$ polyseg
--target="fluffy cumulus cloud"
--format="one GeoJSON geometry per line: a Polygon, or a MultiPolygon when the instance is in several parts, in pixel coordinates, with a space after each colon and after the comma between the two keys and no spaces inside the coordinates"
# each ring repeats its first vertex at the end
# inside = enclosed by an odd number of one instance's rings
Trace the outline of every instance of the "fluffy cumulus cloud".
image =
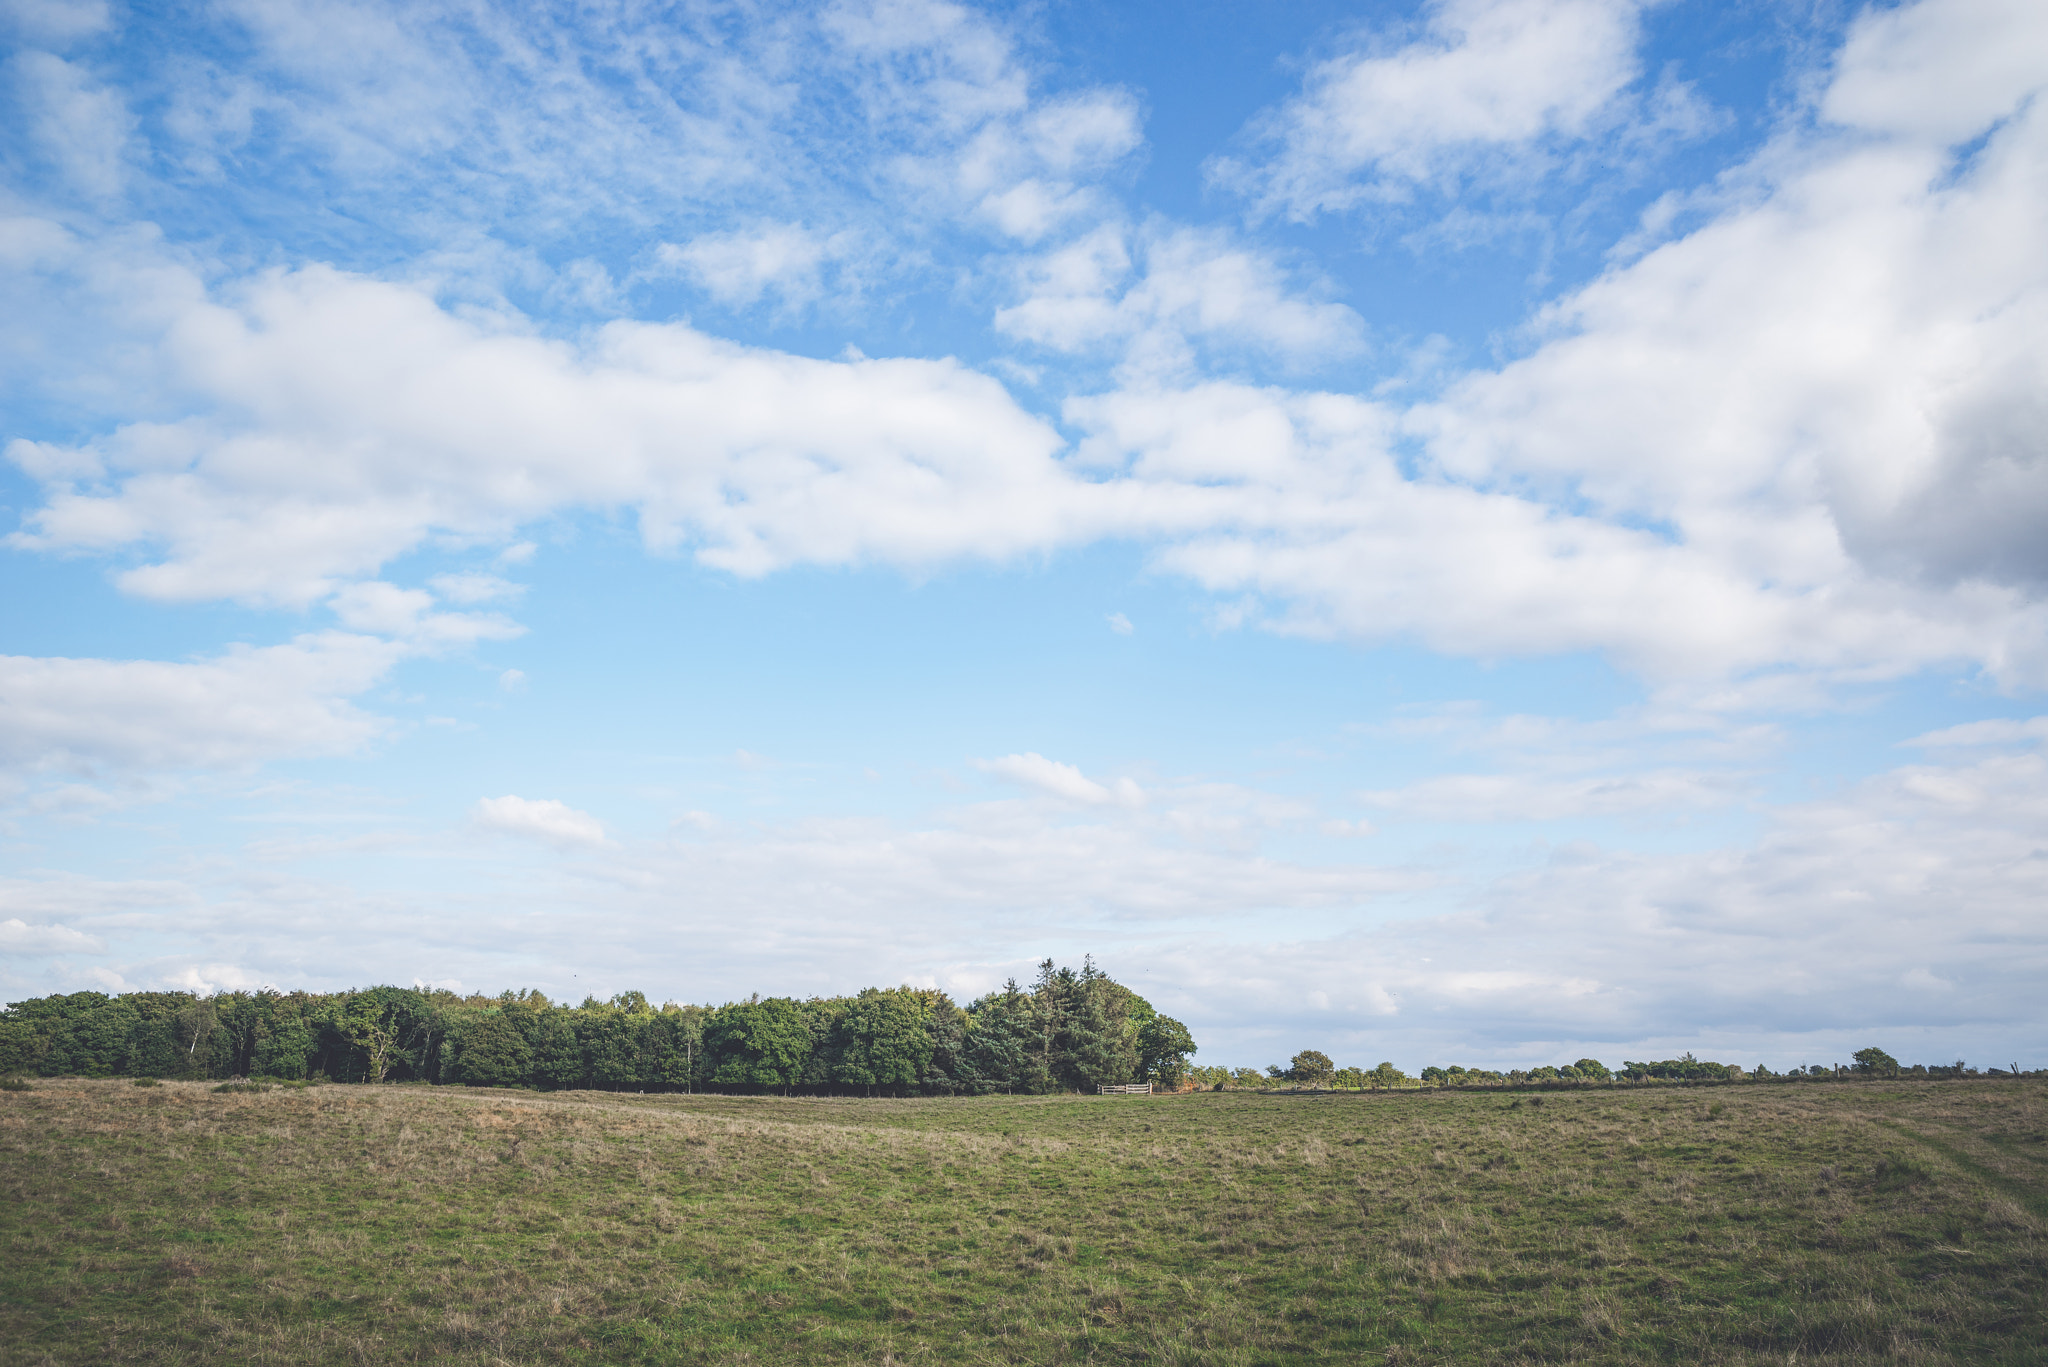
{"type": "MultiPolygon", "coordinates": [[[[51,494],[14,543],[50,550],[156,549],[159,557],[120,576],[129,591],[163,599],[226,598],[297,605],[321,599],[436,535],[507,540],[521,523],[569,508],[638,508],[647,542],[659,549],[694,542],[706,563],[750,575],[801,562],[918,564],[965,554],[1007,555],[1087,535],[1052,457],[1059,441],[1048,425],[1020,410],[996,382],[949,361],[822,361],[735,345],[679,325],[613,322],[576,345],[454,315],[420,291],[320,267],[254,278],[227,301],[198,301],[177,316],[163,344],[208,411],[172,422],[128,423],[87,448],[16,443],[15,463],[52,479],[51,494]]],[[[362,611],[415,618],[425,605],[365,588],[362,611]]],[[[472,622],[433,629],[486,634],[496,628],[472,622]]]]}
{"type": "MultiPolygon", "coordinates": [[[[86,444],[16,443],[12,458],[51,490],[16,541],[41,550],[146,552],[121,583],[146,596],[302,603],[326,598],[434,537],[509,540],[527,522],[573,508],[637,510],[647,541],[747,575],[798,563],[926,565],[961,556],[1009,557],[1116,535],[1154,542],[1159,562],[1221,593],[1270,602],[1272,620],[1311,631],[1418,637],[1436,648],[1483,654],[1599,649],[1661,677],[1775,667],[1890,671],[1961,658],[2014,678],[2041,678],[2043,465],[2044,209],[2037,167],[2048,141],[2031,67],[2010,62],[1979,82],[1972,47],[1918,44],[1907,18],[1877,16],[1856,28],[1819,102],[1820,126],[1788,134],[1745,169],[1719,212],[1554,304],[1524,358],[1467,376],[1422,406],[1189,378],[1189,341],[1219,335],[1293,354],[1338,352],[1361,335],[1349,311],[1288,296],[1272,264],[1215,236],[1177,231],[1143,239],[1142,270],[1124,230],[1108,226],[1038,259],[1028,298],[996,314],[1000,328],[1057,350],[1107,346],[1126,366],[1123,386],[1065,404],[1075,446],[989,379],[948,361],[822,361],[724,342],[683,325],[614,321],[572,341],[440,305],[424,290],[321,267],[268,273],[210,293],[159,262],[157,367],[192,397],[189,417],[130,422],[86,444]],[[1978,81],[1970,101],[1906,100],[1897,90],[1944,91],[1978,81]]],[[[2041,21],[2028,6],[1964,6],[2007,49],[2039,45],[2041,21]]],[[[90,279],[93,250],[49,229],[39,250],[90,279]]],[[[398,610],[391,590],[358,587],[336,602],[357,616],[398,610]]],[[[488,619],[420,618],[434,630],[480,637],[506,629],[488,619]]]]}
{"type": "Polygon", "coordinates": [[[1574,141],[1613,121],[1613,107],[1639,72],[1637,0],[1437,0],[1427,8],[1423,31],[1411,42],[1393,46],[1370,35],[1359,47],[1315,66],[1301,94],[1264,119],[1257,132],[1272,151],[1256,161],[1224,158],[1212,170],[1219,180],[1247,189],[1268,207],[1303,217],[1369,200],[1406,198],[1416,185],[1452,181],[1478,164],[1528,156],[1530,148],[1555,140],[1574,141]]]}
{"type": "Polygon", "coordinates": [[[395,646],[374,637],[321,632],[278,646],[234,649],[214,659],[186,662],[0,656],[0,766],[21,770],[135,771],[245,768],[276,758],[347,753],[376,737],[387,725],[349,701],[383,677],[400,656],[395,646]]]}
{"type": "Polygon", "coordinates": [[[1178,377],[1194,370],[1198,351],[1260,356],[1295,365],[1323,365],[1357,355],[1363,346],[1364,323],[1348,306],[1303,295],[1270,255],[1225,234],[1184,229],[1135,233],[1112,222],[1031,261],[1021,272],[1021,299],[996,311],[994,323],[1002,333],[1055,351],[1120,355],[1125,376],[1178,377]]]}
{"type": "MultiPolygon", "coordinates": [[[[1525,479],[1568,488],[1612,516],[1663,520],[1747,578],[1850,586],[1861,573],[1964,594],[1988,607],[2002,591],[2041,583],[2037,524],[2048,489],[2040,454],[2048,424],[2037,340],[2048,325],[2048,272],[2042,267],[2040,162],[2048,152],[2048,119],[2032,96],[2048,78],[2040,73],[1981,93],[1962,139],[1985,134],[1987,143],[1958,162],[1956,117],[1944,107],[1915,124],[1899,106],[1865,117],[1861,88],[1876,67],[1892,82],[1944,91],[1971,81],[1975,65],[1938,46],[1911,46],[1912,32],[1897,23],[1897,44],[1867,33],[1854,38],[1820,112],[1839,128],[1787,142],[1754,166],[1758,196],[1557,305],[1546,320],[1556,339],[1501,372],[1475,375],[1415,419],[1450,472],[1472,480],[1525,479]]],[[[2031,7],[2011,7],[1999,43],[2041,49],[2045,24],[2031,7]]]]}

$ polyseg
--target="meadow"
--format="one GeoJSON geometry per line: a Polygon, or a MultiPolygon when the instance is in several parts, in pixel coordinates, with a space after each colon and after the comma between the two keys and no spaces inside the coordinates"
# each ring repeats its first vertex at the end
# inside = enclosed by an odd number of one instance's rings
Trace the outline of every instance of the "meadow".
{"type": "Polygon", "coordinates": [[[2048,1086],[2032,1080],[1471,1092],[845,1100],[336,1085],[217,1092],[212,1084],[46,1079],[0,1096],[0,1360],[9,1363],[1061,1363],[1867,1363],[2039,1363],[2048,1359],[2048,1086]]]}

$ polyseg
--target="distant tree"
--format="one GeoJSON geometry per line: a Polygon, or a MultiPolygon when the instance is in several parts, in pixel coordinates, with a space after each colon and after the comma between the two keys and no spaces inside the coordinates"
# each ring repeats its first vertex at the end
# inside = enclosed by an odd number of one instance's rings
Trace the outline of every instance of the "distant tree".
{"type": "Polygon", "coordinates": [[[1088,1092],[1100,1085],[1122,1085],[1134,1081],[1139,1068],[1138,1031],[1124,1013],[1134,994],[1109,980],[1094,964],[1090,955],[1079,975],[1068,974],[1062,981],[1062,1020],[1055,1046],[1056,1069],[1061,1083],[1088,1092]]]}
{"type": "Polygon", "coordinates": [[[1372,1084],[1375,1088],[1392,1088],[1407,1080],[1406,1075],[1390,1062],[1384,1061],[1375,1067],[1371,1074],[1372,1084]]]}
{"type": "Polygon", "coordinates": [[[1900,1066],[1897,1060],[1879,1048],[1871,1047],[1856,1051],[1853,1056],[1857,1070],[1865,1075],[1890,1077],[1899,1075],[1900,1066]]]}
{"type": "Polygon", "coordinates": [[[1186,1026],[1175,1019],[1155,1014],[1141,1024],[1137,1037],[1140,1077],[1177,1089],[1188,1070],[1188,1056],[1197,1052],[1197,1046],[1186,1026]]]}
{"type": "Polygon", "coordinates": [[[648,1024],[650,1079],[657,1085],[680,1091],[694,1091],[698,1077],[697,1066],[704,1057],[703,1034],[707,1011],[701,1006],[669,1002],[648,1024]]]}
{"type": "Polygon", "coordinates": [[[1327,1055],[1319,1051],[1305,1050],[1294,1056],[1286,1075],[1290,1080],[1316,1087],[1326,1086],[1335,1072],[1335,1065],[1327,1055]]]}
{"type": "MultiPolygon", "coordinates": [[[[315,1021],[309,1018],[307,1008],[318,1004],[306,1000],[303,994],[285,994],[267,990],[256,994],[249,1017],[249,1070],[252,1075],[288,1079],[306,1078],[311,1060],[319,1048],[319,1032],[315,1021]]],[[[358,1015],[343,1015],[346,1023],[380,1030],[385,1047],[380,1057],[385,1073],[402,1058],[401,1036],[406,1022],[397,1005],[378,998],[358,1015]]],[[[382,1071],[372,1081],[382,1081],[382,1071]]]]}
{"type": "Polygon", "coordinates": [[[787,997],[762,1000],[730,1004],[715,1012],[706,1028],[706,1048],[713,1060],[712,1080],[720,1085],[764,1088],[785,1088],[799,1084],[813,1044],[802,1006],[787,997]]]}
{"type": "Polygon", "coordinates": [[[970,1004],[965,1034],[961,1047],[963,1086],[979,1095],[994,1092],[1033,1092],[1043,1089],[1035,1070],[1036,1019],[1030,999],[1012,978],[1001,992],[990,994],[970,1004]]]}
{"type": "Polygon", "coordinates": [[[920,1003],[904,993],[867,988],[839,1016],[830,1041],[836,1060],[831,1081],[843,1085],[871,1089],[879,1087],[899,1094],[919,1087],[932,1054],[932,1041],[920,1003]]]}
{"type": "Polygon", "coordinates": [[[1597,1059],[1582,1058],[1572,1065],[1579,1075],[1584,1079],[1603,1081],[1611,1079],[1612,1074],[1608,1068],[1597,1059]]]}
{"type": "Polygon", "coordinates": [[[172,1018],[172,1038],[186,1057],[181,1072],[205,1074],[208,1054],[205,1048],[219,1024],[218,1012],[211,998],[195,997],[175,1012],[172,1018]]]}
{"type": "Polygon", "coordinates": [[[533,1049],[513,1018],[504,1011],[493,1011],[477,1017],[462,1034],[456,1058],[456,1067],[461,1081],[475,1085],[516,1086],[526,1083],[533,1072],[534,1058],[533,1049]]]}
{"type": "Polygon", "coordinates": [[[557,1089],[575,1089],[585,1086],[586,1071],[582,1048],[575,1026],[576,1011],[562,1006],[540,1012],[533,1036],[534,1062],[534,1079],[544,1086],[557,1089]]]}
{"type": "Polygon", "coordinates": [[[648,1018],[601,1005],[577,1012],[576,1032],[584,1060],[588,1085],[603,1090],[638,1089],[642,1079],[641,1053],[642,1049],[641,1027],[648,1018]]]}

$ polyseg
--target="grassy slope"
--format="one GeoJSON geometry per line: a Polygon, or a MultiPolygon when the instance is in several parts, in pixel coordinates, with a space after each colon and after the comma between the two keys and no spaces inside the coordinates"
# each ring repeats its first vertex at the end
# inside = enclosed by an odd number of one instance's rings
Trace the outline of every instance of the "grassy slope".
{"type": "Polygon", "coordinates": [[[0,1102],[0,1362],[1124,1361],[1245,1363],[1322,1361],[2041,1362],[2048,1359],[2048,1089],[2038,1083],[1886,1084],[1507,1095],[1417,1094],[862,1101],[650,1097],[351,1087],[219,1096],[200,1084],[46,1081],[0,1102]]]}

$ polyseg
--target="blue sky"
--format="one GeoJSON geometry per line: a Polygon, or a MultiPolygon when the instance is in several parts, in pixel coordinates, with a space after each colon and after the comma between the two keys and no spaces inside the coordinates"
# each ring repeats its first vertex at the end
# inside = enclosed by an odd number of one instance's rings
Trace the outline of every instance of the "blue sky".
{"type": "Polygon", "coordinates": [[[1097,959],[1195,1029],[1204,1061],[1261,1065],[1311,1045],[1366,1066],[1701,1055],[1784,1068],[1879,1043],[1904,1059],[2045,1062],[2048,608],[2048,13],[1999,0],[1873,5],[1523,0],[1390,4],[444,6],[240,1],[178,10],[7,0],[0,147],[0,990],[337,986],[392,981],[709,1001],[913,981],[972,997],[1047,956],[1097,959]]]}

